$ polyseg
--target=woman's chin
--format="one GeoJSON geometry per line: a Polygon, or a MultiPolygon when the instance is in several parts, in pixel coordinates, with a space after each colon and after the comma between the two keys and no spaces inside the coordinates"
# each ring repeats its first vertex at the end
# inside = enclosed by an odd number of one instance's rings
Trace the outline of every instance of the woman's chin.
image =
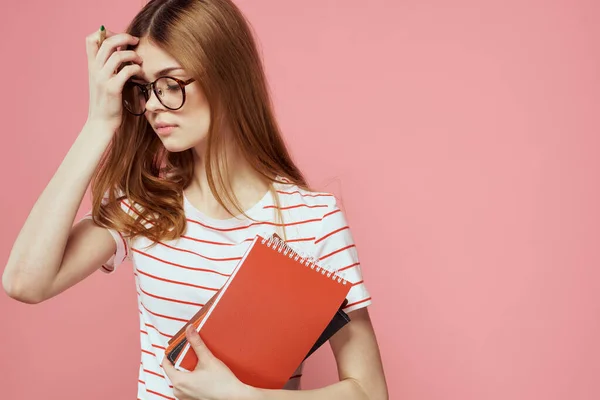
{"type": "Polygon", "coordinates": [[[191,147],[190,146],[178,141],[171,137],[167,138],[161,138],[162,140],[163,145],[167,151],[174,153],[181,152],[189,149],[191,147]]]}

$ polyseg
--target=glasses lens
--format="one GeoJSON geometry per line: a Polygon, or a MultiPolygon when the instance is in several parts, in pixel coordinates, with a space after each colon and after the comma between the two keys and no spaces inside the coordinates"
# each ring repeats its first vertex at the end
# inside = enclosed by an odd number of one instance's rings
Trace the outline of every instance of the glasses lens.
{"type": "MultiPolygon", "coordinates": [[[[184,98],[183,88],[172,78],[164,77],[157,80],[155,84],[155,91],[159,100],[166,108],[175,110],[180,108],[183,104],[184,98]]],[[[127,82],[123,90],[123,103],[125,108],[130,112],[136,115],[140,115],[144,113],[146,107],[146,103],[149,99],[150,95],[143,86],[131,82],[127,82]]]]}
{"type": "Polygon", "coordinates": [[[123,89],[123,104],[126,109],[130,112],[136,115],[140,115],[144,113],[146,104],[146,101],[148,97],[145,91],[142,87],[131,82],[127,82],[123,89]]]}
{"type": "Polygon", "coordinates": [[[170,109],[177,109],[182,106],[184,97],[182,89],[176,81],[172,79],[167,77],[162,78],[158,79],[155,85],[156,94],[158,95],[159,99],[164,106],[170,109]]]}

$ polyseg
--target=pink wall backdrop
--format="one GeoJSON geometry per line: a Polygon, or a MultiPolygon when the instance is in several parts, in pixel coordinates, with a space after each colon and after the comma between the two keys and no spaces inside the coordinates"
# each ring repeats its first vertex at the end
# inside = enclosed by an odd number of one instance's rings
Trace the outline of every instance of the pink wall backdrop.
{"type": "MultiPolygon", "coordinates": [[[[280,120],[297,160],[318,188],[341,194],[358,245],[366,278],[374,298],[372,315],[381,345],[392,399],[417,400],[532,400],[600,399],[600,119],[600,46],[599,3],[591,1],[392,1],[388,0],[295,2],[268,0],[238,0],[258,33],[280,120]]],[[[28,212],[74,140],[87,115],[87,77],[84,37],[102,24],[120,31],[143,3],[139,1],[39,1],[1,1],[0,86],[2,196],[0,200],[0,269],[28,212]]],[[[129,399],[135,396],[139,358],[137,315],[132,270],[125,268],[110,278],[99,273],[53,300],[34,306],[19,304],[0,293],[0,378],[4,399],[129,399]]],[[[336,380],[335,365],[328,346],[309,360],[304,386],[311,389],[336,380]]]]}

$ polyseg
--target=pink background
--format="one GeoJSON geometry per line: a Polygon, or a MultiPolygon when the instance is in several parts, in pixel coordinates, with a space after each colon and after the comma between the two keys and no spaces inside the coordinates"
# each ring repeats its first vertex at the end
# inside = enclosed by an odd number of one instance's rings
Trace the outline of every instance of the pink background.
{"type": "MultiPolygon", "coordinates": [[[[360,252],[366,280],[375,299],[371,312],[380,342],[392,399],[448,400],[489,399],[600,399],[600,122],[600,28],[597,1],[423,1],[359,0],[304,2],[245,0],[238,2],[255,27],[261,43],[279,118],[297,160],[317,188],[341,194],[360,252]]],[[[2,158],[3,194],[0,198],[0,259],[6,260],[13,242],[30,209],[78,133],[87,115],[87,78],[84,37],[102,24],[119,31],[142,5],[142,1],[2,1],[1,71],[2,158]]],[[[1,293],[0,374],[5,399],[134,399],[139,359],[137,311],[131,269],[125,268],[113,277],[98,273],[55,299],[36,306],[21,305],[1,293]]],[[[335,366],[328,345],[308,361],[304,387],[318,387],[336,380],[335,366]]]]}

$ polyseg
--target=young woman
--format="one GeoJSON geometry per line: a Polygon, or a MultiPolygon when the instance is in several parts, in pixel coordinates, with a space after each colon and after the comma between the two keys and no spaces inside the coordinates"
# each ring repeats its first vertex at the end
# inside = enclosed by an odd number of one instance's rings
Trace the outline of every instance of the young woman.
{"type": "Polygon", "coordinates": [[[3,276],[3,286],[10,296],[22,302],[37,303],[59,294],[99,269],[110,274],[126,259],[133,261],[140,317],[141,358],[138,399],[386,399],[388,395],[378,347],[367,310],[372,301],[362,278],[357,253],[347,222],[333,195],[312,191],[286,149],[272,109],[262,66],[251,31],[239,9],[229,0],[152,0],[141,10],[124,33],[107,32],[107,39],[99,46],[97,31],[86,38],[90,85],[89,118],[68,153],[33,208],[14,245],[3,276]],[[245,386],[205,347],[195,330],[186,332],[200,360],[195,372],[176,371],[163,355],[167,342],[224,283],[257,233],[267,235],[276,232],[300,250],[315,256],[332,269],[339,270],[352,285],[345,310],[353,321],[329,340],[339,368],[340,382],[317,390],[289,390],[300,388],[301,365],[283,390],[267,390],[245,386]],[[92,185],[92,211],[76,224],[74,220],[90,181],[92,185]]]}

